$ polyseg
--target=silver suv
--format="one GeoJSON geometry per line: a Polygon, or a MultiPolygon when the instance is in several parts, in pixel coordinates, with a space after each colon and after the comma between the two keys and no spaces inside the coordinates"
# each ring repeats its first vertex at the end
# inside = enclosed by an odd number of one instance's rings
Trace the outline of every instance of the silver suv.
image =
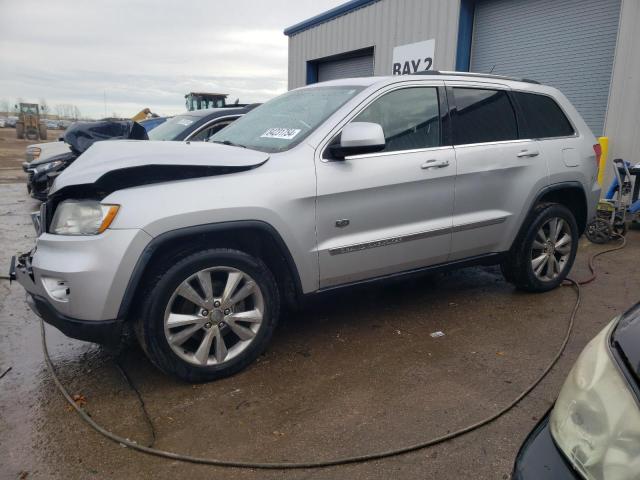
{"type": "Polygon", "coordinates": [[[133,331],[152,362],[164,371],[191,382],[206,381],[235,373],[254,360],[268,344],[282,307],[294,304],[306,295],[358,283],[421,271],[481,264],[500,264],[507,280],[525,291],[542,292],[557,287],[573,265],[579,237],[594,214],[600,191],[597,175],[600,152],[598,143],[575,109],[558,90],[532,82],[485,75],[433,72],[427,75],[348,79],[323,83],[290,91],[262,105],[212,137],[208,143],[184,143],[116,141],[96,143],[56,179],[49,198],[34,219],[40,235],[32,252],[19,256],[12,273],[28,292],[28,300],[36,313],[71,337],[104,343],[117,342],[126,331],[133,331]]]}

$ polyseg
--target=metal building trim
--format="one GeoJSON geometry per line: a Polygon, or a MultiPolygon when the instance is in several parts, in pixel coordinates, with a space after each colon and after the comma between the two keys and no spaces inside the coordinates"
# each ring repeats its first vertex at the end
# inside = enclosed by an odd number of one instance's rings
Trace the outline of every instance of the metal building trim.
{"type": "Polygon", "coordinates": [[[350,0],[350,1],[303,21],[289,27],[284,30],[284,34],[287,36],[291,36],[325,22],[329,21],[358,9],[363,8],[380,0],[350,0]]]}
{"type": "Polygon", "coordinates": [[[458,31],[456,55],[456,71],[469,71],[471,56],[472,40],[474,21],[474,17],[476,0],[461,0],[460,5],[460,11],[458,27],[458,31]]]}

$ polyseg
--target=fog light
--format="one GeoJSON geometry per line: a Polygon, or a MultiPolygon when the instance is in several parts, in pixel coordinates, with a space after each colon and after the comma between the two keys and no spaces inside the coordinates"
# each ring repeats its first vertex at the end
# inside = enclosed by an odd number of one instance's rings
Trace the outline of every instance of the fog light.
{"type": "Polygon", "coordinates": [[[48,295],[53,299],[59,302],[69,302],[70,289],[66,281],[57,278],[49,277],[42,277],[42,283],[48,295]]]}

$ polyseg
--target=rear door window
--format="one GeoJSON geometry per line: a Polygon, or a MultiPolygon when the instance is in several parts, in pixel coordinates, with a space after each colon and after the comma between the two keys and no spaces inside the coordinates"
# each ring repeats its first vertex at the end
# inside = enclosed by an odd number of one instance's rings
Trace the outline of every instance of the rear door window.
{"type": "Polygon", "coordinates": [[[518,127],[515,112],[506,91],[474,88],[462,88],[454,87],[453,91],[456,110],[453,123],[454,131],[454,144],[456,145],[514,140],[518,139],[518,127]]]}
{"type": "Polygon", "coordinates": [[[440,146],[440,125],[438,93],[436,87],[413,87],[396,90],[386,94],[376,100],[355,118],[353,122],[369,122],[381,124],[385,137],[386,145],[383,151],[388,152],[427,148],[440,146]]]}
{"type": "Polygon", "coordinates": [[[571,124],[562,110],[552,98],[545,95],[521,92],[513,92],[522,113],[524,119],[520,133],[521,138],[543,138],[562,137],[574,135],[575,132],[571,124]]]}

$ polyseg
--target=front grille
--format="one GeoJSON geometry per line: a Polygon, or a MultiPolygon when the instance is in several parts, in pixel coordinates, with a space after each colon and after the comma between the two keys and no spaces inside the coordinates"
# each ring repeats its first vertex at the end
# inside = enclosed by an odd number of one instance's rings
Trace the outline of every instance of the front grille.
{"type": "Polygon", "coordinates": [[[40,212],[33,212],[31,215],[31,219],[35,230],[37,235],[39,236],[42,232],[42,226],[40,212]]]}

